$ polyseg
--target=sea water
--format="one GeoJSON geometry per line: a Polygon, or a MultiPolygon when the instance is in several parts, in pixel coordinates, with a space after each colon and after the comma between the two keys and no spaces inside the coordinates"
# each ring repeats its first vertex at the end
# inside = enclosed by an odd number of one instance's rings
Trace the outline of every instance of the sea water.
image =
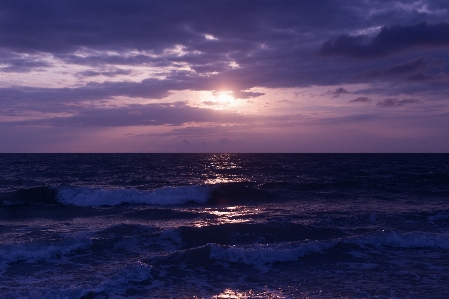
{"type": "Polygon", "coordinates": [[[0,162],[0,298],[449,298],[449,155],[445,154],[1,154],[0,162]]]}

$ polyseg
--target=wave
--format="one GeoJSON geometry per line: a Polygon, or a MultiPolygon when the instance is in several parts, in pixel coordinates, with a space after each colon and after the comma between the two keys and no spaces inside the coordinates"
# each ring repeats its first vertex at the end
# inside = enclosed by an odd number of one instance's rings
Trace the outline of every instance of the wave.
{"type": "Polygon", "coordinates": [[[332,238],[342,237],[346,234],[341,230],[336,228],[325,228],[299,224],[290,222],[276,221],[261,223],[230,223],[197,227],[184,226],[177,229],[183,241],[184,247],[188,248],[201,246],[209,243],[213,243],[222,245],[245,244],[257,243],[260,244],[288,242],[303,240],[328,240],[332,238]]]}
{"type": "Polygon", "coordinates": [[[299,260],[309,254],[326,254],[330,257],[334,256],[342,251],[347,251],[348,254],[354,254],[355,250],[365,249],[371,247],[382,248],[387,251],[389,248],[412,249],[449,249],[449,233],[443,233],[441,234],[416,232],[403,234],[392,231],[379,234],[355,238],[341,239],[337,241],[292,242],[276,244],[255,244],[244,246],[209,244],[210,250],[210,257],[218,260],[254,266],[256,267],[281,262],[290,262],[299,260]]]}
{"type": "Polygon", "coordinates": [[[159,205],[178,205],[190,203],[194,203],[220,205],[229,205],[247,203],[253,201],[263,201],[273,198],[273,193],[263,190],[258,189],[256,185],[249,183],[225,183],[227,184],[205,185],[194,185],[170,187],[164,187],[151,190],[143,190],[118,188],[114,189],[106,189],[82,186],[76,187],[61,186],[59,187],[34,187],[15,191],[7,193],[0,194],[0,206],[10,206],[28,204],[61,204],[88,207],[113,206],[124,204],[159,205]]]}
{"type": "Polygon", "coordinates": [[[31,203],[54,204],[58,203],[56,202],[57,188],[47,187],[33,187],[31,188],[21,189],[12,192],[0,194],[0,204],[4,206],[11,206],[20,204],[31,203]]]}
{"type": "Polygon", "coordinates": [[[276,194],[259,188],[256,183],[251,183],[245,182],[243,183],[228,183],[213,185],[212,191],[210,197],[208,201],[210,204],[221,205],[231,205],[248,203],[257,202],[269,201],[275,199],[279,199],[279,193],[276,194]]]}
{"type": "Polygon", "coordinates": [[[288,262],[295,261],[309,253],[319,253],[324,254],[324,250],[325,250],[335,245],[331,242],[310,242],[308,243],[274,244],[244,247],[230,246],[223,246],[215,244],[210,244],[210,257],[220,260],[237,263],[241,263],[247,265],[258,266],[280,262],[288,262]]]}
{"type": "Polygon", "coordinates": [[[43,242],[31,242],[16,244],[4,244],[0,245],[0,270],[5,269],[8,264],[22,261],[26,262],[47,261],[55,258],[59,258],[72,252],[90,247],[93,243],[92,240],[86,237],[79,237],[73,238],[65,238],[61,240],[49,243],[43,242]]]}
{"type": "Polygon", "coordinates": [[[136,261],[123,267],[106,267],[99,271],[83,277],[78,277],[72,273],[58,276],[54,275],[49,276],[43,275],[37,275],[33,277],[21,278],[26,282],[22,284],[14,284],[3,288],[1,298],[85,298],[119,298],[130,297],[125,295],[128,289],[139,290],[144,290],[141,286],[143,282],[152,282],[151,266],[140,261],[136,261]]]}
{"type": "Polygon", "coordinates": [[[5,194],[0,194],[0,205],[5,206],[13,206],[27,204],[61,204],[88,207],[113,206],[124,204],[171,205],[192,203],[206,203],[210,197],[211,191],[211,187],[206,185],[191,185],[193,186],[170,187],[165,187],[153,190],[121,189],[105,189],[86,187],[36,187],[19,190],[5,194]]]}
{"type": "Polygon", "coordinates": [[[171,205],[191,203],[206,203],[210,195],[210,187],[206,185],[191,185],[193,186],[169,187],[160,188],[152,191],[144,191],[133,189],[97,189],[85,187],[72,188],[68,187],[62,187],[57,190],[56,198],[59,203],[66,204],[89,207],[112,206],[123,204],[166,205],[171,205]]]}
{"type": "Polygon", "coordinates": [[[428,248],[449,249],[449,233],[428,233],[420,232],[402,233],[398,233],[394,231],[379,234],[375,234],[370,236],[359,237],[349,241],[351,243],[355,244],[379,247],[385,246],[399,248],[414,248],[418,249],[423,248],[428,248]]]}

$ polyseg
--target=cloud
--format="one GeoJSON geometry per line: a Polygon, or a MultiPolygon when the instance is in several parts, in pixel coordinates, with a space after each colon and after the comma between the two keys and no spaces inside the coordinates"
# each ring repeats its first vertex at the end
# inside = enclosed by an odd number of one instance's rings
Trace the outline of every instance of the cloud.
{"type": "Polygon", "coordinates": [[[211,101],[204,101],[202,102],[204,105],[213,106],[220,105],[220,104],[219,102],[211,101]]]}
{"type": "Polygon", "coordinates": [[[445,61],[443,58],[433,59],[429,59],[424,57],[420,57],[422,58],[413,59],[405,63],[392,65],[387,67],[383,69],[370,69],[363,72],[361,76],[362,77],[377,79],[387,79],[390,77],[400,77],[403,79],[410,81],[430,81],[445,80],[446,78],[444,72],[440,72],[437,74],[434,73],[434,69],[437,68],[442,69],[445,65],[445,61]]]}
{"type": "Polygon", "coordinates": [[[79,77],[95,77],[99,76],[114,77],[122,75],[127,75],[131,74],[132,70],[127,70],[116,68],[108,70],[89,70],[75,73],[79,77]]]}
{"type": "Polygon", "coordinates": [[[425,61],[424,57],[411,60],[405,63],[393,65],[386,68],[382,70],[375,69],[371,69],[364,72],[361,76],[372,77],[379,77],[392,76],[413,73],[419,71],[425,70],[428,66],[429,62],[425,61]]]}
{"type": "Polygon", "coordinates": [[[134,98],[138,97],[156,99],[166,98],[169,94],[168,87],[169,82],[153,79],[146,79],[141,82],[110,82],[96,83],[92,82],[80,87],[51,88],[29,87],[14,86],[12,87],[0,88],[0,102],[3,108],[13,108],[34,109],[37,111],[48,111],[48,104],[53,104],[61,109],[68,104],[75,104],[87,101],[97,101],[111,99],[116,96],[124,96],[134,98]]]}
{"type": "Polygon", "coordinates": [[[35,125],[46,126],[69,127],[109,127],[132,126],[159,126],[163,125],[178,126],[188,123],[197,122],[203,123],[204,122],[225,124],[228,123],[243,123],[257,120],[257,116],[244,115],[236,113],[235,111],[219,110],[191,107],[182,102],[175,103],[165,103],[141,105],[130,105],[125,107],[105,108],[79,108],[74,115],[66,117],[55,117],[14,122],[8,123],[14,125],[35,125]]]}
{"type": "Polygon", "coordinates": [[[69,53],[84,47],[98,50],[111,49],[120,51],[125,48],[139,50],[151,49],[156,53],[162,53],[165,49],[180,45],[186,46],[189,51],[193,49],[204,52],[227,53],[231,51],[245,51],[253,48],[252,42],[262,42],[267,39],[295,37],[295,32],[288,31],[303,24],[319,26],[333,22],[332,12],[342,11],[342,6],[331,1],[305,2],[290,1],[282,3],[275,1],[252,1],[244,0],[235,2],[223,1],[197,1],[193,4],[178,0],[159,2],[139,0],[134,1],[118,0],[99,0],[94,2],[86,0],[71,0],[47,1],[40,3],[30,0],[15,1],[5,0],[0,3],[1,12],[0,28],[9,28],[2,32],[2,46],[15,51],[31,51],[69,53]],[[215,39],[207,39],[211,35],[215,39]]]}
{"type": "Polygon", "coordinates": [[[396,98],[387,98],[377,102],[379,103],[376,104],[376,105],[381,107],[386,108],[402,106],[406,104],[415,104],[421,102],[417,99],[412,98],[408,99],[404,98],[403,100],[400,100],[396,98]]]}
{"type": "MultiPolygon", "coordinates": [[[[170,90],[233,90],[235,98],[250,99],[264,94],[245,91],[255,87],[282,88],[321,86],[336,86],[354,82],[354,77],[368,68],[364,64],[349,62],[333,63],[314,55],[315,51],[336,32],[360,32],[360,29],[380,27],[391,21],[391,15],[401,15],[400,21],[409,24],[419,13],[419,18],[438,23],[420,23],[426,34],[431,31],[437,35],[447,23],[438,21],[447,17],[447,13],[432,14],[428,12],[443,11],[447,8],[443,2],[431,2],[424,11],[421,6],[375,2],[367,2],[362,5],[349,1],[255,1],[240,0],[230,5],[228,1],[196,1],[195,5],[183,1],[173,0],[165,2],[136,0],[132,1],[119,0],[105,1],[69,0],[49,1],[39,4],[31,0],[14,1],[5,0],[0,3],[1,16],[0,21],[1,35],[0,48],[19,57],[26,55],[46,55],[67,69],[76,64],[91,67],[86,71],[73,73],[84,80],[100,76],[119,78],[130,74],[126,66],[158,68],[157,80],[152,88],[159,91],[157,98],[170,94],[170,90]],[[119,71],[108,70],[110,66],[123,69],[119,71]]],[[[376,38],[371,40],[358,33],[355,37],[364,41],[355,42],[356,54],[360,56],[365,48],[376,49],[377,44],[389,46],[384,36],[420,31],[418,25],[397,25],[383,28],[376,38]]],[[[341,35],[352,40],[355,36],[341,35]]],[[[328,41],[334,52],[333,42],[328,41]]],[[[376,69],[385,64],[376,64],[376,69]]]]}
{"type": "Polygon", "coordinates": [[[41,55],[25,55],[3,50],[0,49],[0,72],[9,73],[25,73],[37,70],[43,70],[52,65],[41,55]]]}
{"type": "Polygon", "coordinates": [[[232,93],[234,97],[240,99],[244,99],[255,98],[266,94],[264,93],[259,92],[243,91],[235,91],[232,93]]]}
{"type": "MultiPolygon", "coordinates": [[[[111,100],[119,96],[134,98],[157,99],[162,99],[170,95],[172,91],[189,89],[194,90],[217,90],[221,89],[220,84],[216,84],[213,78],[205,78],[194,76],[188,71],[173,71],[163,79],[156,79],[150,78],[137,82],[121,81],[115,82],[107,81],[100,83],[94,82],[90,82],[82,86],[61,88],[16,86],[0,88],[0,103],[4,109],[9,108],[18,108],[35,109],[38,111],[49,111],[51,104],[53,104],[63,110],[69,104],[79,104],[83,102],[111,100]]],[[[234,97],[242,99],[246,99],[258,97],[265,93],[248,91],[240,91],[238,84],[230,87],[236,89],[233,93],[234,97]]],[[[114,69],[110,71],[89,71],[83,74],[88,77],[103,75],[111,77],[117,75],[117,73],[128,73],[127,70],[114,69]]]]}
{"type": "Polygon", "coordinates": [[[346,94],[350,93],[346,88],[342,87],[338,88],[334,90],[329,90],[325,93],[328,94],[332,94],[334,99],[338,97],[342,94],[346,94]]]}
{"type": "Polygon", "coordinates": [[[319,122],[322,123],[332,125],[343,123],[358,123],[371,121],[379,119],[379,115],[373,114],[356,114],[352,115],[348,115],[339,117],[333,117],[320,119],[319,122]]]}
{"type": "MultiPolygon", "coordinates": [[[[425,7],[416,1],[387,2],[383,1],[366,1],[360,4],[350,0],[334,1],[275,1],[267,0],[213,1],[187,1],[66,0],[37,2],[33,0],[1,0],[0,5],[0,66],[3,72],[9,72],[0,86],[0,105],[2,113],[8,109],[24,110],[42,113],[66,113],[72,117],[47,120],[51,125],[113,125],[115,117],[118,125],[185,124],[183,118],[178,122],[168,116],[176,110],[185,111],[192,121],[200,121],[200,117],[188,108],[153,106],[151,111],[158,111],[167,117],[154,118],[149,110],[142,107],[113,107],[119,104],[120,97],[159,101],[178,91],[178,99],[183,98],[181,91],[232,91],[235,98],[250,100],[264,95],[264,103],[277,100],[270,97],[275,91],[269,89],[326,86],[326,96],[336,98],[346,94],[357,94],[350,103],[369,103],[365,95],[374,98],[436,95],[445,101],[448,90],[448,66],[443,63],[449,59],[447,48],[448,4],[444,1],[425,1],[425,7]],[[48,77],[40,76],[37,80],[31,77],[34,70],[47,71],[48,77]],[[139,82],[130,82],[130,75],[149,76],[139,82]],[[403,53],[401,59],[388,56],[409,49],[415,50],[403,53]],[[13,72],[30,72],[25,79],[13,72]],[[372,58],[377,59],[348,59],[347,57],[372,58]],[[106,105],[112,107],[107,110],[98,107],[106,105]],[[330,55],[336,55],[335,59],[324,59],[330,55]],[[93,114],[98,114],[98,124],[94,119],[93,114]],[[267,90],[267,95],[263,92],[251,90],[267,90]],[[107,114],[113,119],[107,121],[107,114]]],[[[213,108],[212,101],[204,101],[213,108]]],[[[203,112],[210,117],[214,112],[203,112]]]]}
{"type": "Polygon", "coordinates": [[[449,82],[449,75],[444,72],[440,72],[436,74],[432,74],[421,72],[419,72],[414,74],[407,77],[409,81],[419,82],[423,82],[438,81],[449,82]]]}
{"type": "Polygon", "coordinates": [[[349,101],[349,103],[367,103],[372,102],[372,99],[371,99],[367,97],[359,97],[355,99],[349,101]]]}
{"type": "MultiPolygon", "coordinates": [[[[77,64],[98,68],[110,66],[158,67],[164,68],[162,76],[170,69],[190,69],[190,81],[184,88],[195,90],[206,87],[210,90],[219,90],[223,87],[232,86],[238,97],[245,99],[262,95],[238,92],[258,86],[272,88],[339,84],[345,78],[331,74],[339,68],[319,63],[312,68],[304,66],[311,62],[316,43],[321,43],[323,36],[328,37],[327,28],[341,28],[347,18],[352,19],[357,16],[351,9],[354,5],[351,1],[336,2],[330,1],[238,1],[231,4],[227,1],[196,1],[194,5],[184,1],[172,0],[167,2],[114,0],[110,1],[65,0],[49,1],[39,4],[31,0],[14,1],[6,0],[0,3],[1,16],[0,21],[1,34],[0,47],[16,53],[46,53],[62,64],[77,64]],[[216,39],[208,39],[209,34],[216,39]]],[[[93,69],[77,74],[84,77],[115,74],[93,69]]],[[[175,87],[167,86],[168,90],[180,90],[175,87]]],[[[369,7],[363,9],[368,12],[369,7]]]]}
{"type": "Polygon", "coordinates": [[[437,24],[429,24],[425,21],[418,24],[406,26],[397,25],[393,26],[384,26],[374,38],[370,38],[366,35],[359,35],[355,36],[343,35],[339,36],[335,41],[328,41],[324,43],[318,53],[323,56],[338,55],[361,58],[370,58],[383,57],[401,51],[412,48],[422,47],[432,48],[449,47],[449,23],[445,22],[437,24]]]}

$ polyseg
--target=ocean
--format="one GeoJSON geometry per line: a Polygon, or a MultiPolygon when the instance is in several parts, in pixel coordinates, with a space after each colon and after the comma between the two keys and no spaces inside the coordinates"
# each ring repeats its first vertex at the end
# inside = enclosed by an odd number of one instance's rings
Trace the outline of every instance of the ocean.
{"type": "Polygon", "coordinates": [[[449,154],[0,154],[0,298],[445,298],[449,298],[449,154]]]}

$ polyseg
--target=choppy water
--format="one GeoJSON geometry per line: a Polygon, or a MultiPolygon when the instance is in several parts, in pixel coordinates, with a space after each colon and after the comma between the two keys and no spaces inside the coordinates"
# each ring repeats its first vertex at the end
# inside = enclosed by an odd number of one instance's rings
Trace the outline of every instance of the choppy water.
{"type": "Polygon", "coordinates": [[[0,298],[449,298],[449,155],[443,154],[185,154],[2,154],[0,160],[0,298]]]}

